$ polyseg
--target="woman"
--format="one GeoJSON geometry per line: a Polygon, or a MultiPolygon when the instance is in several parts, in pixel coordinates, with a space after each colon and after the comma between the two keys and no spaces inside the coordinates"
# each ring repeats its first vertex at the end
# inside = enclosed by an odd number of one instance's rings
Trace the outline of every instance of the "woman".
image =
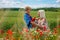
{"type": "Polygon", "coordinates": [[[45,11],[43,10],[39,10],[38,13],[38,15],[40,19],[38,21],[38,25],[39,25],[44,28],[43,29],[45,28],[46,30],[48,27],[48,26],[45,15],[45,11]]]}

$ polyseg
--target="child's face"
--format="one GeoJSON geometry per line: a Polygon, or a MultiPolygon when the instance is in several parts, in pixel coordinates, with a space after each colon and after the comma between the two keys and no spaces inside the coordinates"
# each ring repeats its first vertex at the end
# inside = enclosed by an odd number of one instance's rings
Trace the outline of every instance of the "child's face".
{"type": "Polygon", "coordinates": [[[29,14],[31,10],[27,10],[27,11],[29,14]]]}

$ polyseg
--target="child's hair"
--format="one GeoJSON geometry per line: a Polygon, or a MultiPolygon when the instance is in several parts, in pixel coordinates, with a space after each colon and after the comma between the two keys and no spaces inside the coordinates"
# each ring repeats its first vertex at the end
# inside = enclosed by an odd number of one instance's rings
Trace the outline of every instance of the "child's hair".
{"type": "Polygon", "coordinates": [[[27,6],[25,7],[25,11],[30,10],[31,10],[31,7],[27,6]]]}

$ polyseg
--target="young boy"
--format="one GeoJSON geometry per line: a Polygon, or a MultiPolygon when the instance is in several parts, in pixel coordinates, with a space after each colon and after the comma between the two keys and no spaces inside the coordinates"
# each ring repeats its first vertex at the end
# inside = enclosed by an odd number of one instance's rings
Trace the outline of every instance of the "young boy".
{"type": "Polygon", "coordinates": [[[31,8],[27,6],[25,9],[24,19],[28,27],[28,29],[32,28],[32,24],[31,23],[32,17],[30,15],[31,8]]]}

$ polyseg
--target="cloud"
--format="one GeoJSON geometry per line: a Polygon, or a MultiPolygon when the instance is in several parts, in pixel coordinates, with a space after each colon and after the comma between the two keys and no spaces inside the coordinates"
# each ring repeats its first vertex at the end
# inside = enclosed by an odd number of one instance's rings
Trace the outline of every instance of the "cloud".
{"type": "MultiPolygon", "coordinates": [[[[24,7],[29,6],[33,8],[37,8],[40,7],[38,8],[47,7],[60,7],[60,5],[58,4],[36,4],[38,5],[34,4],[25,4],[23,1],[25,0],[16,1],[18,0],[0,0],[0,8],[26,8],[24,7]]],[[[39,1],[41,0],[37,0],[35,1],[39,1]]],[[[31,0],[31,1],[32,1],[33,0],[31,0]]]]}
{"type": "Polygon", "coordinates": [[[20,7],[20,2],[19,2],[15,0],[16,1],[12,0],[0,0],[0,8],[5,8],[16,7],[14,8],[19,7],[20,7]]]}
{"type": "Polygon", "coordinates": [[[56,0],[56,2],[60,2],[60,0],[56,0]]]}
{"type": "Polygon", "coordinates": [[[22,5],[19,7],[23,8],[27,6],[30,6],[32,8],[39,8],[48,7],[46,8],[51,7],[60,7],[60,5],[58,4],[45,4],[33,5],[26,5],[28,4],[24,5],[26,4],[22,5]]]}

